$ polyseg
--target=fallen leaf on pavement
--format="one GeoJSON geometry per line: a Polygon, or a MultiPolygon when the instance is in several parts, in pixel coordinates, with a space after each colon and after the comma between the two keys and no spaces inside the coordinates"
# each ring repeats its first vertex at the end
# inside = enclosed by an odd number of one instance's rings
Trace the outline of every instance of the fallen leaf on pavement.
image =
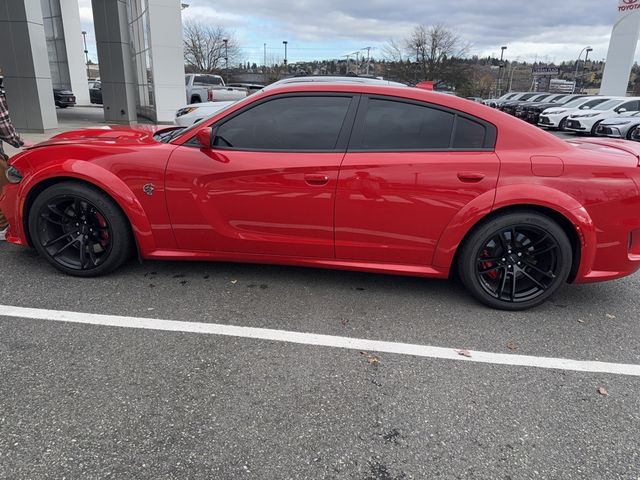
{"type": "Polygon", "coordinates": [[[616,317],[614,315],[610,314],[607,313],[606,316],[608,319],[615,319],[616,317]]]}
{"type": "Polygon", "coordinates": [[[511,341],[506,344],[506,345],[509,350],[513,351],[517,350],[517,347],[515,343],[511,341]]]}
{"type": "Polygon", "coordinates": [[[580,319],[578,319],[577,322],[583,324],[584,322],[584,320],[580,319]]]}
{"type": "Polygon", "coordinates": [[[237,280],[232,280],[231,282],[232,284],[236,284],[237,282],[237,280]]]}
{"type": "Polygon", "coordinates": [[[368,362],[373,365],[378,365],[380,362],[378,357],[374,355],[368,357],[368,362]]]}
{"type": "Polygon", "coordinates": [[[467,350],[458,350],[457,353],[462,356],[469,357],[471,357],[471,353],[467,350]]]}
{"type": "Polygon", "coordinates": [[[609,394],[606,388],[602,387],[599,387],[597,391],[598,391],[599,394],[604,396],[608,396],[609,394]]]}

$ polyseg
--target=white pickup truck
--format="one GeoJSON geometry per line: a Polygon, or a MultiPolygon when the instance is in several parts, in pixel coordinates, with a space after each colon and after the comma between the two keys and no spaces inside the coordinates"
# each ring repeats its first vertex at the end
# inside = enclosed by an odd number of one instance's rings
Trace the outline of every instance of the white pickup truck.
{"type": "Polygon", "coordinates": [[[186,98],[189,104],[206,102],[229,101],[236,101],[246,97],[249,93],[245,88],[229,87],[226,86],[221,76],[210,74],[185,74],[186,98]]]}

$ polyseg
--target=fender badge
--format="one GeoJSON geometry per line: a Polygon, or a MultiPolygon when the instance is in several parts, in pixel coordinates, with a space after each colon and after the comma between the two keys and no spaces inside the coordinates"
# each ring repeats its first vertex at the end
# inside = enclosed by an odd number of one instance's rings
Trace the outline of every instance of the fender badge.
{"type": "Polygon", "coordinates": [[[143,188],[144,193],[149,196],[152,196],[154,192],[154,188],[155,188],[153,184],[145,184],[143,188]]]}

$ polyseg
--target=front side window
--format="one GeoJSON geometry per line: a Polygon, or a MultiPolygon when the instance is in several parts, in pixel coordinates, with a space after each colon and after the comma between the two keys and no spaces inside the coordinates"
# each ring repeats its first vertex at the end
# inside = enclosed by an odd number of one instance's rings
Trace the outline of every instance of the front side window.
{"type": "MultiPolygon", "coordinates": [[[[591,109],[602,104],[607,100],[605,99],[596,99],[588,101],[579,107],[580,110],[591,109]]],[[[597,108],[600,109],[600,108],[601,107],[597,108]]]]}
{"type": "Polygon", "coordinates": [[[361,145],[362,149],[399,150],[443,149],[449,147],[455,114],[449,112],[424,106],[388,100],[370,99],[364,121],[361,145]]]}
{"type": "Polygon", "coordinates": [[[350,96],[296,96],[275,99],[260,104],[243,112],[220,125],[216,133],[215,145],[225,148],[257,150],[283,150],[300,151],[333,150],[336,146],[351,100],[350,96]]]}

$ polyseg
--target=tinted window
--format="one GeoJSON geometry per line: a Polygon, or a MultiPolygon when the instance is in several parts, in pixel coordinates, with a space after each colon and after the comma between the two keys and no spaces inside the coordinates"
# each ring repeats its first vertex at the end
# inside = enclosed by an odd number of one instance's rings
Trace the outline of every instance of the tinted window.
{"type": "Polygon", "coordinates": [[[272,100],[250,109],[231,119],[220,126],[217,133],[216,144],[223,147],[242,149],[275,150],[329,150],[334,149],[351,101],[351,97],[312,96],[314,97],[291,97],[272,100]]]}
{"type": "Polygon", "coordinates": [[[194,84],[197,85],[221,85],[222,83],[221,79],[217,77],[211,76],[196,76],[194,80],[194,84]]]}
{"type": "Polygon", "coordinates": [[[453,148],[465,148],[474,149],[483,148],[485,143],[486,129],[484,125],[464,117],[458,116],[456,121],[455,138],[454,136],[453,148]]]}
{"type": "Polygon", "coordinates": [[[589,109],[593,109],[594,107],[599,105],[606,101],[606,99],[596,99],[588,101],[579,107],[580,110],[589,109]]]}
{"type": "Polygon", "coordinates": [[[639,106],[639,102],[637,101],[629,101],[631,102],[626,102],[619,106],[618,109],[622,109],[623,108],[627,110],[625,111],[637,111],[639,106]]]}
{"type": "Polygon", "coordinates": [[[364,122],[361,148],[366,149],[395,150],[412,149],[433,149],[449,147],[454,118],[454,114],[433,108],[388,100],[370,99],[364,122]]]}

